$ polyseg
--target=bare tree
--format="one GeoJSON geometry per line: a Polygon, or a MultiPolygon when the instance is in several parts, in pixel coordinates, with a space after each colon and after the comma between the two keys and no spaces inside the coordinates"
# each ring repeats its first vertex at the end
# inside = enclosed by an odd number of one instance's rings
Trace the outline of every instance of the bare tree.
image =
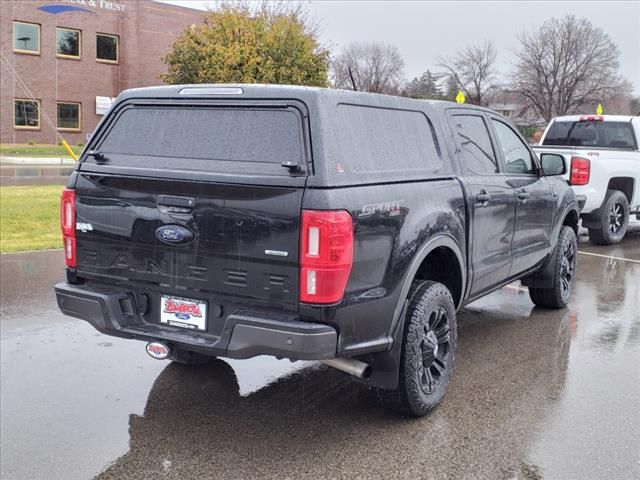
{"type": "Polygon", "coordinates": [[[631,88],[630,83],[622,78],[618,73],[619,64],[618,59],[620,53],[617,46],[602,29],[596,27],[586,19],[568,15],[560,19],[550,19],[539,28],[530,32],[525,32],[518,36],[519,48],[516,52],[517,61],[512,77],[513,89],[522,94],[536,111],[548,121],[554,116],[577,112],[582,107],[621,95],[629,95],[631,88]]]}
{"type": "Polygon", "coordinates": [[[334,88],[353,89],[355,84],[355,90],[388,94],[399,94],[403,78],[404,61],[397,47],[393,45],[381,43],[354,43],[347,46],[331,63],[331,71],[334,88]]]}
{"type": "Polygon", "coordinates": [[[444,76],[449,77],[449,84],[456,83],[459,89],[463,91],[467,99],[467,103],[482,105],[486,104],[486,96],[495,86],[496,75],[495,64],[497,53],[492,41],[486,41],[480,45],[472,45],[457,51],[452,58],[438,57],[438,66],[445,69],[444,76]]]}
{"type": "Polygon", "coordinates": [[[633,115],[640,116],[640,96],[638,96],[630,99],[629,104],[629,111],[631,115],[633,115]]]}

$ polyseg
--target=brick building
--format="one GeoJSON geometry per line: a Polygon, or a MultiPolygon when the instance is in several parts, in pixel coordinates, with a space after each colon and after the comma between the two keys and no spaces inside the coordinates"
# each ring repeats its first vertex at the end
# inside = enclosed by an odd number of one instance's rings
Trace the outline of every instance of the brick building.
{"type": "Polygon", "coordinates": [[[146,0],[0,0],[0,143],[59,143],[58,132],[71,144],[85,143],[113,99],[124,89],[161,84],[159,75],[166,69],[160,57],[169,50],[176,37],[188,26],[201,22],[202,11],[146,0]]]}

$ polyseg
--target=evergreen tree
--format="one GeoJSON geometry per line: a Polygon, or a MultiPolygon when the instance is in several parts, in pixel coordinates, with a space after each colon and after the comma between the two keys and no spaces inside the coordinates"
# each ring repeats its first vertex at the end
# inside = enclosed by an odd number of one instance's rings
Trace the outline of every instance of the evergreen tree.
{"type": "Polygon", "coordinates": [[[436,77],[428,70],[419,77],[416,77],[407,84],[403,93],[406,96],[411,98],[426,99],[442,99],[442,95],[436,77]]]}

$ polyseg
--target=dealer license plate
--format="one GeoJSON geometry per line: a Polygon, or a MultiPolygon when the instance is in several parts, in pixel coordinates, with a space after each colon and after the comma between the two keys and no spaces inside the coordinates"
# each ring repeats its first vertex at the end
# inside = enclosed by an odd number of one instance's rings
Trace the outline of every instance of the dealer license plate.
{"type": "Polygon", "coordinates": [[[206,331],[207,307],[207,302],[205,301],[169,296],[161,296],[161,305],[160,322],[171,326],[202,331],[206,331]]]}

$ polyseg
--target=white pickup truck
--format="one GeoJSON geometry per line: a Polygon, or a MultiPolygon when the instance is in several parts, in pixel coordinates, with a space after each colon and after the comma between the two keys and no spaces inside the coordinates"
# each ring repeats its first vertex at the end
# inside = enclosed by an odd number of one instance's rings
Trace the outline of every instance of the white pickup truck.
{"type": "Polygon", "coordinates": [[[612,115],[573,115],[553,118],[544,133],[538,146],[532,148],[538,153],[554,153],[563,155],[568,169],[566,176],[575,191],[581,210],[582,227],[588,228],[591,241],[598,244],[612,244],[621,241],[626,233],[630,219],[634,215],[640,221],[640,117],[612,115]]]}

